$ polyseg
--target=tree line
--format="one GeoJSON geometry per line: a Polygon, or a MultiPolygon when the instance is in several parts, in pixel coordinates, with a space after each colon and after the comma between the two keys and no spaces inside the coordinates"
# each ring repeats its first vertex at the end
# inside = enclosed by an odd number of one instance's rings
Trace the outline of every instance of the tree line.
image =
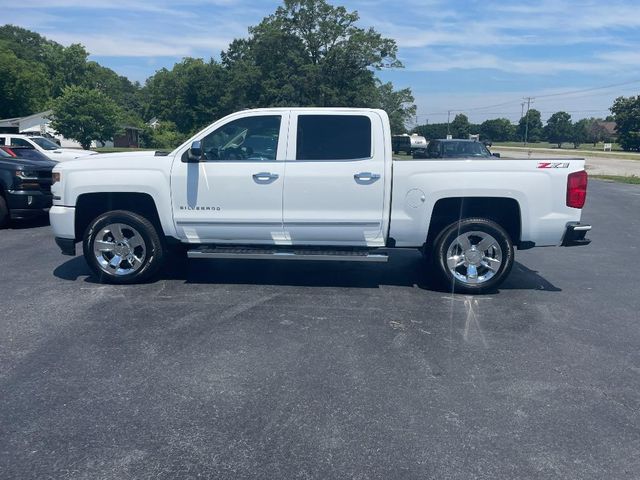
{"type": "Polygon", "coordinates": [[[415,127],[414,132],[429,138],[445,138],[448,132],[455,138],[467,138],[471,134],[479,134],[481,139],[495,142],[524,141],[526,136],[527,141],[533,143],[543,141],[555,144],[560,148],[563,143],[572,143],[576,149],[582,144],[591,143],[595,145],[599,142],[611,141],[611,134],[602,123],[606,121],[613,121],[616,117],[610,116],[605,119],[597,118],[586,118],[573,122],[569,113],[561,111],[552,114],[544,126],[541,117],[541,113],[535,109],[530,109],[528,113],[519,120],[518,124],[514,124],[507,118],[490,119],[478,124],[470,123],[466,115],[458,114],[450,124],[442,123],[422,125],[415,127]]]}
{"type": "Polygon", "coordinates": [[[142,142],[149,147],[174,147],[183,139],[224,115],[246,108],[289,106],[336,106],[382,108],[389,114],[394,131],[404,131],[406,121],[415,115],[414,98],[410,89],[395,89],[393,85],[379,80],[375,73],[383,68],[401,68],[395,40],[384,37],[374,29],[358,27],[359,14],[321,0],[284,0],[283,4],[258,24],[249,28],[247,38],[235,39],[220,56],[220,60],[185,57],[170,69],[162,68],[140,85],[88,59],[88,53],[82,45],[75,44],[65,47],[34,32],[10,25],[0,26],[0,118],[23,116],[50,108],[54,110],[53,127],[65,136],[79,140],[84,146],[92,140],[103,140],[112,136],[121,124],[143,127],[142,142]],[[161,121],[157,129],[148,128],[144,123],[154,116],[161,121]]]}

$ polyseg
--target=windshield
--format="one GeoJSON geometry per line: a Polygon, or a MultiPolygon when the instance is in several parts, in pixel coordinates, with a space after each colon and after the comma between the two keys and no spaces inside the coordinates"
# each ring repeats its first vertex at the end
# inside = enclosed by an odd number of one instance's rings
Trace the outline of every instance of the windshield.
{"type": "Polygon", "coordinates": [[[59,148],[60,148],[57,144],[43,137],[32,137],[31,140],[32,140],[38,145],[42,148],[46,150],[55,150],[59,148]]]}
{"type": "Polygon", "coordinates": [[[491,154],[485,146],[479,142],[466,141],[462,142],[443,142],[442,155],[444,157],[491,157],[491,154]]]}

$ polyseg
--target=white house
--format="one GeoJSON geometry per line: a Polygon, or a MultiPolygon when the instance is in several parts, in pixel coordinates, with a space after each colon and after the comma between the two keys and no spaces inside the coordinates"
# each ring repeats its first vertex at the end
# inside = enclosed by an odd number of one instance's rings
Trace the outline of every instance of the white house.
{"type": "MultiPolygon", "coordinates": [[[[51,110],[42,112],[23,117],[0,119],[0,133],[11,133],[38,134],[50,137],[58,141],[61,147],[72,148],[81,148],[81,146],[77,141],[66,138],[54,130],[50,125],[51,110]]],[[[140,129],[129,126],[122,126],[123,133],[115,137],[114,140],[105,142],[92,142],[92,148],[99,147],[138,147],[139,143],[138,136],[140,129]]]]}

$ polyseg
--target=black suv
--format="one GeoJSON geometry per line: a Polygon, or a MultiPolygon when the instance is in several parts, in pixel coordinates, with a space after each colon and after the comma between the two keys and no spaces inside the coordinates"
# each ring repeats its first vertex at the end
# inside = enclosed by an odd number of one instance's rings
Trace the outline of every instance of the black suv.
{"type": "Polygon", "coordinates": [[[418,151],[414,151],[414,158],[447,159],[469,159],[473,158],[480,159],[486,159],[494,157],[501,157],[498,153],[492,154],[483,143],[475,140],[453,139],[437,139],[430,141],[426,150],[418,151]]]}
{"type": "Polygon", "coordinates": [[[51,207],[52,201],[51,187],[52,179],[52,169],[57,163],[49,160],[33,160],[23,157],[18,149],[12,149],[10,153],[4,149],[0,149],[0,228],[6,226],[10,219],[23,219],[32,218],[43,214],[51,207]]]}

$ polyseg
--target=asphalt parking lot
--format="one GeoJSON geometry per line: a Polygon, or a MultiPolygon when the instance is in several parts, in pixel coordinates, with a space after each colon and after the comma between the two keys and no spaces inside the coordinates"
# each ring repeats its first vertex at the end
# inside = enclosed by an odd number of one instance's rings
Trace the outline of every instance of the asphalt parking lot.
{"type": "Polygon", "coordinates": [[[284,263],[265,261],[202,261],[172,266],[158,282],[138,286],[107,286],[94,283],[82,258],[61,257],[46,223],[22,225],[0,233],[0,478],[124,479],[133,478],[299,478],[570,479],[639,478],[640,466],[640,186],[592,181],[584,219],[594,225],[590,247],[536,249],[517,253],[515,269],[499,293],[474,298],[435,290],[418,254],[395,253],[388,264],[284,263]]]}

